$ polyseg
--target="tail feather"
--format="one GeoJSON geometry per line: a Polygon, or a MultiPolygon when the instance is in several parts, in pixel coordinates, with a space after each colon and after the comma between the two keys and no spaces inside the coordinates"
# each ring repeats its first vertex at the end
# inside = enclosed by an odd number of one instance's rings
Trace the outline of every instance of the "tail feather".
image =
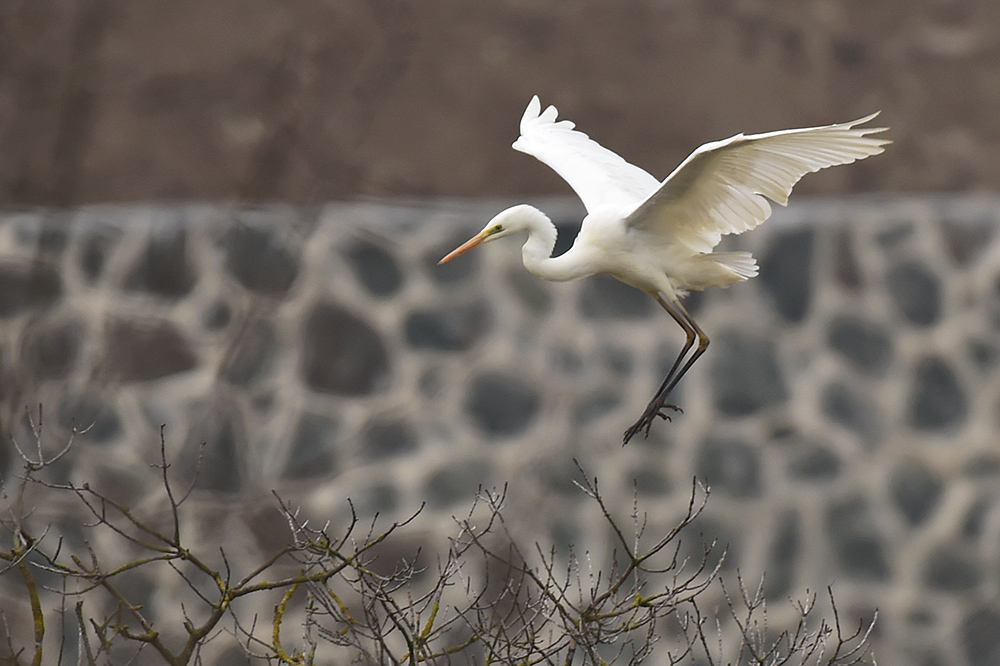
{"type": "Polygon", "coordinates": [[[756,262],[752,255],[748,252],[739,251],[737,252],[727,252],[713,253],[708,256],[715,262],[724,267],[743,280],[749,279],[755,277],[758,273],[758,267],[756,262]]]}

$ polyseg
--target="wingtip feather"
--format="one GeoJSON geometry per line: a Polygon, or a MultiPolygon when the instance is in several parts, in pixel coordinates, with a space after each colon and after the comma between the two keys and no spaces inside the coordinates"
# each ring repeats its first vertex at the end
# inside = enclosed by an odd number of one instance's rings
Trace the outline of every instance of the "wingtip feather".
{"type": "Polygon", "coordinates": [[[870,121],[880,115],[881,110],[877,110],[872,113],[866,116],[850,122],[845,124],[852,126],[865,123],[870,121]]]}
{"type": "Polygon", "coordinates": [[[538,117],[540,113],[541,107],[540,98],[536,95],[534,95],[527,106],[520,122],[520,128],[522,133],[524,132],[525,128],[530,122],[538,117]]]}
{"type": "MultiPolygon", "coordinates": [[[[841,127],[852,129],[859,125],[864,124],[873,120],[881,114],[881,110],[877,110],[874,112],[861,118],[841,124],[841,127]]],[[[866,134],[877,133],[887,131],[890,127],[864,127],[866,128],[858,128],[866,134]]]]}

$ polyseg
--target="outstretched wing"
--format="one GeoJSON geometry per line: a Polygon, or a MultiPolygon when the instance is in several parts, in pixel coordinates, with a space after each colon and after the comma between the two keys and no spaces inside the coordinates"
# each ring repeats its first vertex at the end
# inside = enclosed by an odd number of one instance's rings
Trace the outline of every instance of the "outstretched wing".
{"type": "Polygon", "coordinates": [[[667,177],[655,192],[625,220],[630,227],[652,233],[668,241],[682,243],[696,252],[710,252],[725,234],[740,233],[754,228],[770,217],[771,209],[766,197],[784,206],[793,187],[805,174],[832,166],[849,163],[883,152],[883,146],[891,142],[885,139],[867,137],[887,128],[855,128],[877,117],[877,113],[851,122],[820,127],[786,130],[746,136],[740,134],[725,140],[708,143],[698,148],[667,177]]]}
{"type": "Polygon", "coordinates": [[[581,132],[574,130],[574,123],[566,120],[556,121],[557,109],[549,105],[542,113],[539,98],[534,96],[525,111],[520,123],[521,136],[512,144],[514,149],[532,155],[556,171],[573,189],[581,199],[588,212],[605,207],[618,206],[628,209],[637,206],[659,187],[659,182],[649,173],[627,162],[615,153],[603,147],[581,132]]]}

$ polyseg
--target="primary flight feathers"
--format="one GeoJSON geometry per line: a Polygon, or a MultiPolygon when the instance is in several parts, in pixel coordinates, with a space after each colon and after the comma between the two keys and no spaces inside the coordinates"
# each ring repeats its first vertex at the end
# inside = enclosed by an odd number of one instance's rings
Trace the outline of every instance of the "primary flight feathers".
{"type": "Polygon", "coordinates": [[[697,252],[711,252],[723,235],[751,230],[769,217],[772,211],[766,197],[784,206],[793,187],[805,174],[881,153],[889,140],[867,136],[886,130],[880,127],[855,127],[876,118],[878,112],[854,121],[818,127],[783,130],[752,135],[738,134],[730,138],[704,144],[683,161],[662,183],[644,170],[629,163],[576,129],[571,121],[557,121],[557,109],[550,105],[542,112],[538,97],[534,96],[520,122],[521,135],[512,147],[532,155],[555,170],[577,193],[589,213],[603,209],[616,209],[630,226],[654,233],[666,242],[682,243],[697,252]]]}

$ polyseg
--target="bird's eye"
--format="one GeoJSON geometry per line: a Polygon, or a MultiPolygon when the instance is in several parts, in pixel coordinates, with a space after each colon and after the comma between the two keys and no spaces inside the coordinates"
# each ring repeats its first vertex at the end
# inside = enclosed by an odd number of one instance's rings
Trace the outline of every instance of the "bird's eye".
{"type": "Polygon", "coordinates": [[[491,229],[491,233],[495,234],[501,232],[503,229],[502,225],[496,225],[491,229]]]}

